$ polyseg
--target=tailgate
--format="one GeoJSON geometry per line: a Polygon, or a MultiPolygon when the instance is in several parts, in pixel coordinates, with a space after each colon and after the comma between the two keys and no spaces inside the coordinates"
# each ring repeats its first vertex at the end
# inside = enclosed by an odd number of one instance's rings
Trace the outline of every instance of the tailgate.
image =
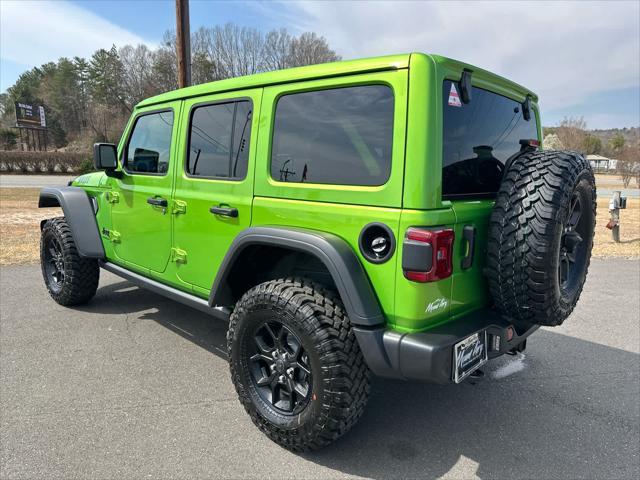
{"type": "Polygon", "coordinates": [[[486,306],[490,303],[487,281],[483,274],[486,254],[488,231],[488,222],[494,202],[490,200],[459,200],[451,202],[456,217],[453,268],[450,315],[455,316],[486,306]]]}

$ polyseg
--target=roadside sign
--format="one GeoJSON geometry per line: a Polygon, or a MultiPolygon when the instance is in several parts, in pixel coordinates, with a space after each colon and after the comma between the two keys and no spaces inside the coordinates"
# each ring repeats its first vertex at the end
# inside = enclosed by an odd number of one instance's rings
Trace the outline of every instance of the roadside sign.
{"type": "Polygon", "coordinates": [[[39,106],[40,125],[41,127],[45,128],[46,126],[46,122],[44,108],[43,106],[39,106]]]}
{"type": "Polygon", "coordinates": [[[37,127],[46,128],[46,122],[44,108],[43,106],[36,106],[20,102],[15,102],[16,124],[19,127],[37,127]]]}

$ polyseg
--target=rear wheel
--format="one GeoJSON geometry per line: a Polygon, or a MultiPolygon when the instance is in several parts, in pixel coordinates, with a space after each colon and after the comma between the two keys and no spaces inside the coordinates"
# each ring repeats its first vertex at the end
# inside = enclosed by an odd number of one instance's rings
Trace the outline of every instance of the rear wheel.
{"type": "Polygon", "coordinates": [[[518,323],[528,326],[533,324],[553,326],[561,324],[573,310],[581,294],[590,261],[595,225],[596,203],[595,180],[589,163],[577,152],[537,151],[524,154],[516,158],[505,173],[490,220],[486,271],[492,295],[497,307],[518,323]]]}
{"type": "Polygon", "coordinates": [[[69,306],[85,303],[95,295],[99,281],[99,266],[96,259],[84,258],[79,255],[70,229],[64,217],[47,220],[42,229],[41,236],[41,247],[40,251],[42,272],[45,284],[52,298],[60,305],[69,306]]]}
{"type": "Polygon", "coordinates": [[[335,294],[306,279],[279,279],[260,284],[249,291],[239,300],[231,317],[227,339],[232,379],[241,402],[255,424],[276,443],[295,451],[315,450],[329,444],[348,431],[362,415],[369,393],[369,373],[341,302],[335,294]]]}

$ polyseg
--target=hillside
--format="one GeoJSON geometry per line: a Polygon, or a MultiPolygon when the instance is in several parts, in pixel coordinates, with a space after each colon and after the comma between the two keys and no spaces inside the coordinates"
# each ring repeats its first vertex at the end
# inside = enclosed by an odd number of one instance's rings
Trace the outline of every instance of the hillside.
{"type": "MultiPolygon", "coordinates": [[[[626,146],[640,146],[640,127],[626,127],[624,128],[584,130],[584,133],[592,135],[600,139],[603,145],[608,145],[611,139],[620,133],[624,138],[626,146]]],[[[552,133],[557,133],[557,130],[561,127],[543,127],[544,133],[545,136],[552,133]]]]}
{"type": "Polygon", "coordinates": [[[625,145],[640,145],[640,127],[632,127],[630,128],[617,129],[595,130],[588,130],[587,132],[601,139],[603,144],[607,144],[614,136],[618,134],[622,134],[625,140],[625,145]]]}

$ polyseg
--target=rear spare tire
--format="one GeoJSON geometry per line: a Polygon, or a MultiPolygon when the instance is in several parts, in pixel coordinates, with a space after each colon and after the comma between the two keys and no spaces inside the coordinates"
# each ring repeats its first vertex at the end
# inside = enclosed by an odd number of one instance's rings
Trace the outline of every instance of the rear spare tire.
{"type": "Polygon", "coordinates": [[[596,214],[596,196],[594,175],[589,164],[579,153],[560,151],[535,151],[521,154],[507,167],[490,217],[486,272],[491,293],[498,309],[521,325],[560,325],[572,311],[580,296],[586,277],[592,249],[596,214]]]}

